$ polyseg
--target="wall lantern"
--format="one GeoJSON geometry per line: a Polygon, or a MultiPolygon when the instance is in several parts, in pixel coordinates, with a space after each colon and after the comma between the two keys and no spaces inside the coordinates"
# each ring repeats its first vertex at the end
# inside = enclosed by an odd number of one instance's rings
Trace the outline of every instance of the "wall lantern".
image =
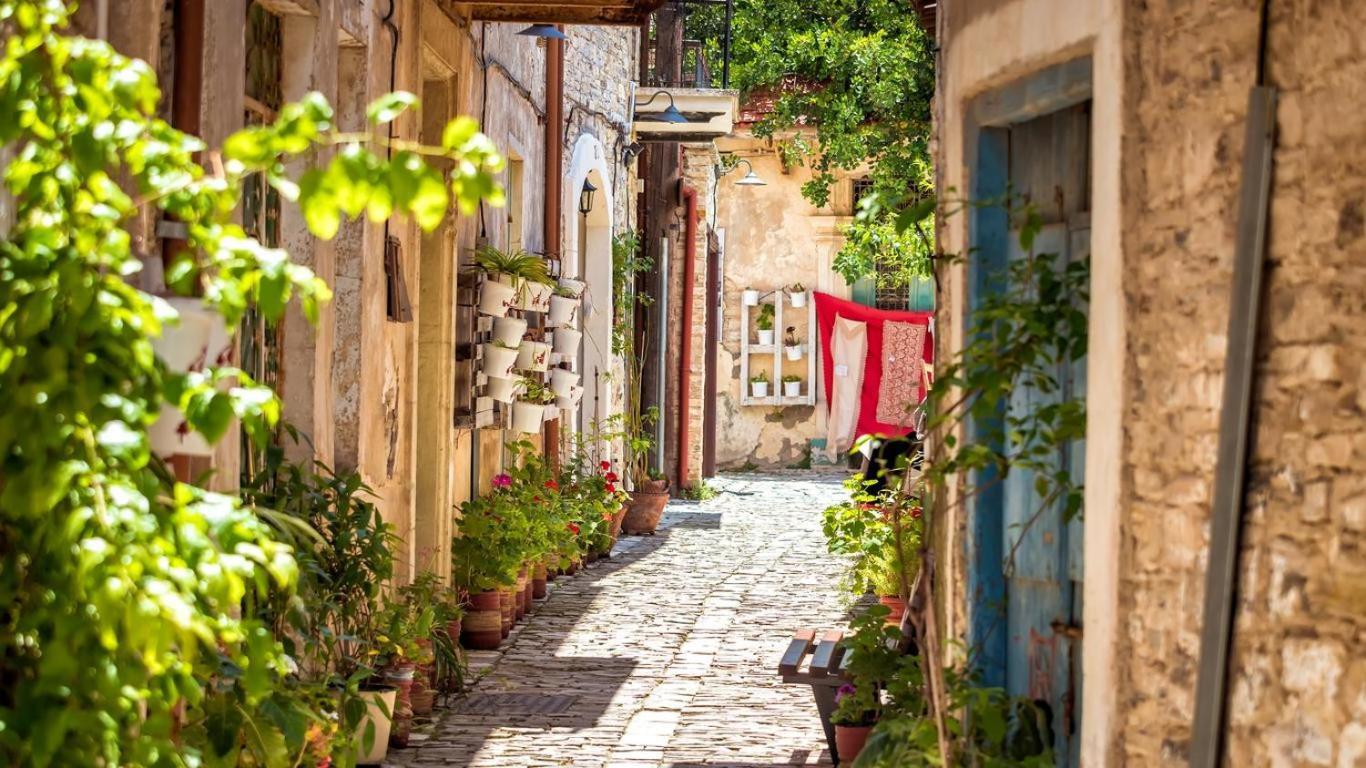
{"type": "Polygon", "coordinates": [[[754,171],[752,165],[748,159],[740,158],[736,164],[727,169],[723,170],[718,173],[718,177],[727,175],[739,168],[739,164],[743,163],[748,170],[748,173],[740,179],[734,182],[736,186],[764,186],[767,182],[760,178],[754,171]]]}
{"type": "Polygon", "coordinates": [[[582,215],[587,216],[593,207],[593,197],[597,189],[588,179],[585,179],[580,195],[579,201],[578,210],[582,215]]]}
{"type": "Polygon", "coordinates": [[[669,106],[661,112],[654,112],[642,113],[637,110],[634,120],[642,122],[662,122],[676,124],[682,124],[692,122],[676,107],[673,95],[667,91],[661,90],[655,92],[648,100],[634,104],[637,108],[649,105],[661,95],[668,97],[669,106]]]}
{"type": "Polygon", "coordinates": [[[567,40],[566,35],[553,25],[547,24],[534,24],[516,33],[519,35],[547,39],[567,40]]]}

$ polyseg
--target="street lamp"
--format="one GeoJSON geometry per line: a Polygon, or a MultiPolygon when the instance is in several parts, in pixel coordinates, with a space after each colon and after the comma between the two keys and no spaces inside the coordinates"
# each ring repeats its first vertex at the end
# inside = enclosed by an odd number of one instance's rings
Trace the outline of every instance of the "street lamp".
{"type": "Polygon", "coordinates": [[[754,171],[752,165],[748,159],[740,158],[736,164],[720,172],[718,177],[727,175],[737,169],[742,162],[748,169],[748,173],[740,179],[733,183],[738,186],[764,186],[767,182],[760,178],[754,171]]]}
{"type": "Polygon", "coordinates": [[[658,90],[648,100],[634,104],[637,108],[649,105],[661,95],[668,97],[669,106],[661,112],[642,113],[637,110],[634,120],[645,122],[662,122],[674,124],[680,124],[692,122],[676,108],[673,95],[669,91],[658,90]]]}
{"type": "Polygon", "coordinates": [[[591,211],[593,207],[593,196],[598,189],[586,178],[582,187],[579,200],[578,210],[582,215],[587,216],[591,211]]]}
{"type": "Polygon", "coordinates": [[[534,24],[516,33],[519,35],[547,39],[567,40],[566,35],[553,25],[549,24],[534,24]]]}

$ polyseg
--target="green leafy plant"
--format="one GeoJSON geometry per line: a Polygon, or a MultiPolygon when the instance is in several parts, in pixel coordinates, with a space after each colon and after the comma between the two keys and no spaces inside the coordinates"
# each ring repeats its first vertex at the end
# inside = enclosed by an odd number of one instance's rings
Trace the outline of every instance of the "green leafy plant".
{"type": "MultiPolygon", "coordinates": [[[[229,761],[275,765],[299,763],[313,747],[304,742],[321,689],[287,685],[293,662],[268,617],[246,607],[288,598],[301,575],[293,553],[268,520],[236,498],[177,481],[150,449],[148,429],[165,404],[178,411],[186,429],[214,443],[237,422],[259,446],[273,439],[281,405],[272,392],[229,366],[177,373],[158,358],[153,343],[178,317],[167,302],[139,291],[129,280],[141,268],[128,228],[145,207],[184,224],[186,245],[165,273],[171,289],[204,298],[204,308],[232,330],[250,309],[273,323],[295,299],[311,321],[330,291],[311,271],[249,237],[233,219],[245,178],[258,173],[286,199],[297,203],[312,233],[334,236],[344,216],[411,216],[423,229],[434,229],[454,202],[464,211],[500,195],[492,176],[502,159],[467,117],[448,125],[439,148],[387,140],[381,131],[340,134],[327,101],[315,94],[282,108],[275,122],[239,131],[216,153],[156,117],[161,96],[149,65],[120,56],[107,44],[66,35],[70,8],[58,0],[0,0],[0,22],[6,42],[0,63],[0,140],[11,159],[2,172],[14,213],[0,249],[0,387],[11,401],[0,415],[0,532],[9,566],[0,571],[6,622],[0,634],[0,762],[10,765],[185,765],[229,761]],[[316,149],[335,149],[331,160],[291,181],[284,169],[311,160],[316,149]],[[426,155],[447,157],[456,169],[448,179],[422,161],[426,155]],[[208,169],[194,160],[197,152],[214,161],[208,169]]],[[[410,94],[393,94],[371,107],[371,125],[386,123],[417,104],[410,94]]]]}
{"type": "Polygon", "coordinates": [[[767,384],[770,380],[766,371],[761,371],[750,378],[750,383],[762,383],[767,384]]]}
{"type": "Polygon", "coordinates": [[[788,291],[792,294],[799,294],[804,293],[806,289],[802,283],[798,282],[789,287],[788,291]]]}
{"type": "Polygon", "coordinates": [[[505,275],[543,284],[553,284],[555,280],[550,276],[548,264],[542,257],[523,250],[501,250],[491,245],[483,245],[475,251],[475,264],[488,275],[505,275]]]}
{"type": "Polygon", "coordinates": [[[556,399],[555,392],[536,377],[524,376],[521,380],[523,385],[522,390],[517,396],[517,400],[543,405],[553,404],[556,399]]]}
{"type": "Polygon", "coordinates": [[[681,491],[681,496],[685,499],[693,501],[706,501],[718,497],[718,492],[715,487],[703,480],[700,482],[683,487],[681,491]]]}
{"type": "Polygon", "coordinates": [[[782,383],[798,383],[802,381],[801,376],[796,374],[785,374],[782,378],[782,383]]]}
{"type": "Polygon", "coordinates": [[[757,330],[772,330],[774,326],[775,314],[775,305],[771,304],[764,304],[759,307],[755,322],[757,330]]]}

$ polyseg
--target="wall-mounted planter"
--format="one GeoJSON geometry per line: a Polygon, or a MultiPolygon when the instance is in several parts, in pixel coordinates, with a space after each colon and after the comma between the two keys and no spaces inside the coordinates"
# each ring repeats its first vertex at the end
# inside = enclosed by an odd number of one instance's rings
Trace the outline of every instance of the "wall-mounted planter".
{"type": "Polygon", "coordinates": [[[759,290],[747,289],[742,292],[742,302],[744,306],[757,306],[760,298],[760,294],[759,290]]]}
{"type": "Polygon", "coordinates": [[[542,372],[547,371],[551,349],[549,344],[528,340],[521,343],[515,362],[515,367],[520,370],[542,372]]]}
{"type": "Polygon", "coordinates": [[[806,290],[801,292],[790,292],[789,296],[791,304],[794,308],[798,308],[805,307],[807,300],[807,294],[806,290]]]}
{"type": "Polygon", "coordinates": [[[527,433],[539,432],[542,427],[545,410],[545,405],[523,401],[516,401],[512,408],[512,420],[511,429],[516,432],[527,433]]]}
{"type": "Polygon", "coordinates": [[[520,379],[495,377],[490,376],[487,381],[486,394],[494,400],[503,403],[510,403],[523,391],[524,387],[523,383],[520,379]]]}
{"type": "Polygon", "coordinates": [[[794,382],[783,382],[783,388],[784,396],[789,397],[801,397],[801,383],[799,380],[794,382]]]}
{"type": "Polygon", "coordinates": [[[518,306],[520,279],[510,276],[500,275],[495,278],[484,280],[480,290],[480,299],[478,309],[480,313],[496,317],[504,317],[509,310],[518,306]]]}
{"type": "Polygon", "coordinates": [[[483,363],[482,370],[488,377],[507,378],[512,378],[512,373],[520,358],[520,349],[503,347],[492,343],[485,343],[483,347],[483,363]]]}
{"type": "Polygon", "coordinates": [[[766,330],[761,329],[756,330],[758,341],[758,345],[763,346],[772,346],[774,342],[774,329],[768,329],[766,330]]]}
{"type": "Polygon", "coordinates": [[[494,340],[506,346],[517,348],[522,341],[527,327],[527,321],[521,318],[513,317],[501,317],[495,319],[493,325],[493,336],[494,340]]]}
{"type": "Polygon", "coordinates": [[[580,378],[580,374],[561,368],[556,368],[551,371],[551,388],[558,397],[569,397],[573,388],[579,384],[580,378]]]}
{"type": "Polygon", "coordinates": [[[568,278],[562,278],[559,282],[560,286],[568,290],[572,293],[574,298],[581,298],[586,286],[585,282],[568,278]]]}
{"type": "Polygon", "coordinates": [[[577,355],[583,334],[579,331],[568,327],[560,327],[553,332],[553,352],[566,357],[572,357],[577,355]]]}
{"type": "Polygon", "coordinates": [[[789,360],[796,361],[801,359],[803,353],[803,349],[802,345],[799,344],[795,345],[787,345],[784,347],[787,359],[789,360]]]}
{"type": "Polygon", "coordinates": [[[768,395],[769,382],[751,382],[752,394],[754,398],[766,398],[768,395]]]}
{"type": "MultiPolygon", "coordinates": [[[[176,297],[167,300],[179,313],[179,323],[164,325],[162,337],[152,340],[153,349],[171,371],[180,373],[203,370],[208,364],[218,364],[229,359],[233,344],[221,316],[205,307],[201,299],[176,297]]],[[[150,446],[155,454],[165,457],[175,455],[205,457],[213,455],[213,447],[198,433],[181,427],[185,424],[184,415],[172,404],[163,404],[158,417],[149,430],[150,446]]]]}
{"type": "Polygon", "coordinates": [[[582,399],[585,389],[581,386],[572,386],[568,397],[557,397],[556,402],[557,407],[565,411],[571,411],[576,408],[582,399]]]}
{"type": "Polygon", "coordinates": [[[528,311],[543,312],[548,311],[550,304],[550,300],[554,293],[554,285],[528,281],[525,286],[522,297],[521,308],[528,311]]]}
{"type": "Polygon", "coordinates": [[[546,322],[547,326],[556,327],[573,325],[575,321],[580,304],[580,299],[559,296],[551,296],[549,300],[549,312],[546,322]]]}

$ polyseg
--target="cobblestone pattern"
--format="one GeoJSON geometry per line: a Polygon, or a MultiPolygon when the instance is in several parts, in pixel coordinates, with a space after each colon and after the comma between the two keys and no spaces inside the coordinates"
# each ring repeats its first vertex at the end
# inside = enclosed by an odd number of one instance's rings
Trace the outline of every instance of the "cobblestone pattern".
{"type": "Polygon", "coordinates": [[[846,619],[846,599],[839,591],[840,563],[825,553],[819,512],[842,496],[837,476],[792,475],[736,475],[716,482],[721,496],[701,505],[672,504],[657,536],[624,538],[611,559],[554,584],[552,593],[501,653],[476,655],[474,667],[491,665],[474,690],[481,694],[516,693],[575,697],[567,712],[548,715],[446,715],[405,750],[390,752],[392,765],[491,768],[570,766],[577,768],[691,768],[696,765],[741,768],[830,764],[809,688],[782,684],[775,673],[778,661],[795,627],[840,627],[846,619]]]}

